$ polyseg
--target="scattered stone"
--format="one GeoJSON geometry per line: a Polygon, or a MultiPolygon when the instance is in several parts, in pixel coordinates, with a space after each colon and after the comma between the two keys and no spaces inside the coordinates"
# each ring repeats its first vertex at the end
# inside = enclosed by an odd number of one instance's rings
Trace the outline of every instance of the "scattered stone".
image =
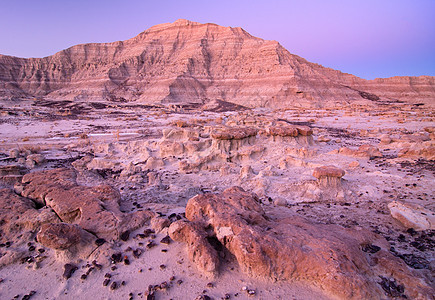
{"type": "Polygon", "coordinates": [[[382,249],[378,246],[370,244],[366,244],[362,245],[362,251],[370,253],[372,253],[372,254],[377,252],[382,249]]]}
{"type": "Polygon", "coordinates": [[[133,250],[132,255],[133,253],[133,257],[137,258],[136,259],[140,257],[142,253],[142,249],[138,248],[135,250],[133,250]]]}
{"type": "Polygon", "coordinates": [[[127,241],[129,239],[130,233],[128,230],[126,232],[125,230],[122,234],[121,232],[120,239],[123,241],[127,241]]]}
{"type": "Polygon", "coordinates": [[[112,264],[119,263],[123,260],[123,258],[122,253],[118,252],[119,253],[115,253],[111,255],[111,262],[112,264]]]}
{"type": "Polygon", "coordinates": [[[161,239],[160,243],[168,245],[170,244],[171,240],[169,235],[165,236],[165,237],[161,239]]]}
{"type": "Polygon", "coordinates": [[[110,288],[112,290],[116,290],[118,287],[118,283],[115,281],[111,283],[110,288]]]}
{"type": "Polygon", "coordinates": [[[68,263],[64,265],[64,269],[63,278],[68,279],[69,279],[78,268],[77,266],[73,264],[68,263]]]}
{"type": "Polygon", "coordinates": [[[103,286],[108,286],[110,282],[110,280],[111,279],[107,278],[103,281],[103,286]]]}
{"type": "Polygon", "coordinates": [[[153,247],[157,245],[152,241],[151,241],[146,244],[146,248],[149,249],[153,248],[153,247]]]}
{"type": "Polygon", "coordinates": [[[194,299],[197,300],[209,300],[213,299],[209,296],[204,294],[199,296],[198,296],[194,299]]]}
{"type": "Polygon", "coordinates": [[[99,239],[96,239],[95,243],[97,246],[101,246],[106,243],[106,240],[101,238],[97,238],[99,239]]]}
{"type": "MultiPolygon", "coordinates": [[[[379,283],[387,295],[391,297],[403,297],[404,290],[405,290],[403,285],[397,284],[395,280],[394,279],[390,279],[380,276],[381,280],[379,283]]],[[[403,298],[407,298],[406,296],[403,298]]]]}
{"type": "Polygon", "coordinates": [[[22,300],[27,300],[31,298],[32,296],[36,294],[36,291],[31,291],[30,293],[23,296],[22,300]]]}

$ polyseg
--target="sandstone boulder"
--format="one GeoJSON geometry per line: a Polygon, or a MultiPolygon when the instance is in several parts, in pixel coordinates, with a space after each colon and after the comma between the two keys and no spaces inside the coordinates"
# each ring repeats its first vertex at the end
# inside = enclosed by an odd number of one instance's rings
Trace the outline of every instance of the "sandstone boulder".
{"type": "Polygon", "coordinates": [[[83,231],[78,225],[74,225],[65,223],[50,223],[48,224],[43,224],[37,236],[38,242],[47,247],[57,250],[63,250],[67,249],[76,244],[80,241],[82,232],[83,231]]]}
{"type": "Polygon", "coordinates": [[[345,175],[345,171],[335,166],[330,165],[328,166],[324,166],[318,167],[314,169],[313,176],[319,179],[326,177],[331,177],[340,178],[344,176],[345,175]]]}
{"type": "Polygon", "coordinates": [[[118,191],[107,185],[103,185],[92,187],[81,186],[76,183],[76,175],[74,171],[67,169],[56,169],[26,174],[23,179],[22,195],[34,200],[41,204],[52,208],[63,222],[77,224],[82,228],[102,238],[113,240],[118,238],[120,233],[128,229],[126,224],[137,224],[133,226],[139,226],[148,221],[153,214],[148,211],[141,211],[131,214],[125,214],[120,211],[119,207],[120,195],[118,191]]]}
{"type": "Polygon", "coordinates": [[[273,126],[269,127],[268,131],[270,135],[275,136],[289,136],[294,137],[298,136],[299,132],[296,126],[289,125],[283,126],[285,125],[276,125],[278,126],[273,126]]]}
{"type": "MultiPolygon", "coordinates": [[[[198,264],[198,268],[211,274],[218,271],[217,249],[211,246],[210,240],[217,239],[221,245],[233,254],[242,270],[251,276],[268,278],[275,280],[301,280],[320,287],[331,295],[345,299],[378,299],[383,297],[383,291],[378,283],[380,275],[395,276],[408,285],[405,294],[411,297],[427,297],[432,291],[426,284],[415,278],[402,262],[383,249],[370,256],[361,250],[365,245],[374,243],[379,237],[363,230],[349,230],[333,225],[314,224],[300,217],[293,215],[280,215],[271,211],[267,215],[262,208],[256,196],[238,187],[233,187],[219,194],[208,194],[198,195],[190,199],[186,207],[186,216],[189,221],[178,221],[171,224],[169,232],[173,240],[186,242],[191,260],[198,264]],[[384,264],[376,263],[380,261],[384,264]]],[[[384,243],[380,242],[382,247],[389,247],[384,243]]]]}
{"type": "Polygon", "coordinates": [[[352,149],[345,147],[340,148],[339,150],[339,154],[349,156],[361,158],[367,158],[369,159],[383,156],[382,154],[377,147],[371,145],[365,144],[361,146],[357,149],[352,149]]]}
{"type": "Polygon", "coordinates": [[[390,203],[389,202],[388,207],[393,218],[394,218],[408,228],[412,228],[416,230],[435,230],[435,213],[418,205],[412,204],[402,203],[395,201],[390,203]]]}
{"type": "Polygon", "coordinates": [[[174,241],[185,242],[187,245],[189,258],[198,268],[200,270],[210,277],[214,277],[217,273],[219,265],[219,258],[217,252],[207,240],[208,236],[201,226],[195,223],[180,220],[171,224],[169,228],[169,235],[174,241]]]}
{"type": "Polygon", "coordinates": [[[324,187],[336,187],[340,186],[341,182],[341,178],[345,175],[345,171],[335,166],[330,165],[328,166],[323,166],[315,168],[313,172],[313,176],[317,178],[320,185],[324,187]]]}

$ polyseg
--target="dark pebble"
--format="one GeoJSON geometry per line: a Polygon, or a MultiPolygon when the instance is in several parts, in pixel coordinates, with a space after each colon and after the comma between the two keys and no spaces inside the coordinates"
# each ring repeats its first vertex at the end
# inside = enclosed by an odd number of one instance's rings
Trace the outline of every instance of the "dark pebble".
{"type": "Polygon", "coordinates": [[[227,293],[226,293],[223,298],[224,299],[230,299],[231,297],[231,295],[227,293]]]}
{"type": "Polygon", "coordinates": [[[166,245],[170,244],[171,240],[172,239],[168,236],[170,235],[165,236],[165,237],[161,239],[160,243],[164,244],[168,244],[166,245]]]}
{"type": "Polygon", "coordinates": [[[406,237],[402,234],[401,233],[398,237],[398,241],[403,242],[407,241],[406,240],[406,237]]]}
{"type": "Polygon", "coordinates": [[[106,240],[102,238],[98,238],[95,242],[96,245],[99,246],[104,245],[102,244],[106,243],[106,240]]]}
{"type": "Polygon", "coordinates": [[[82,274],[80,278],[82,280],[86,280],[88,275],[86,274],[82,274]]]}
{"type": "Polygon", "coordinates": [[[163,264],[162,264],[159,266],[161,270],[167,269],[165,268],[167,267],[163,264]]]}
{"type": "Polygon", "coordinates": [[[30,246],[28,250],[30,251],[34,251],[35,250],[35,246],[31,245],[33,246],[30,246]]]}
{"type": "Polygon", "coordinates": [[[38,251],[40,253],[44,253],[45,251],[45,249],[41,248],[39,248],[38,251]]]}
{"type": "Polygon", "coordinates": [[[111,266],[111,270],[114,271],[118,268],[115,266],[111,266]]]}
{"type": "Polygon", "coordinates": [[[91,267],[87,270],[86,275],[89,275],[94,269],[94,267],[91,267]]]}
{"type": "Polygon", "coordinates": [[[129,260],[126,256],[124,259],[124,264],[126,265],[130,265],[130,261],[129,260]]]}
{"type": "Polygon", "coordinates": [[[107,278],[103,281],[103,286],[107,286],[110,282],[110,280],[111,279],[107,278]]]}
{"type": "Polygon", "coordinates": [[[31,298],[32,296],[36,294],[36,291],[32,291],[28,294],[23,296],[22,300],[27,300],[31,298]]]}
{"type": "Polygon", "coordinates": [[[122,286],[125,286],[126,284],[125,280],[124,282],[123,280],[121,283],[122,286]]]}
{"type": "Polygon", "coordinates": [[[106,278],[110,278],[113,276],[109,273],[107,273],[103,276],[106,278]]]}
{"type": "Polygon", "coordinates": [[[394,279],[390,279],[380,276],[382,282],[378,282],[387,295],[391,297],[398,297],[405,296],[401,294],[403,294],[405,289],[403,285],[397,284],[395,280],[394,279]]]}
{"type": "Polygon", "coordinates": [[[132,253],[135,258],[139,258],[140,257],[142,253],[142,249],[139,248],[135,250],[134,249],[132,253]]]}
{"type": "Polygon", "coordinates": [[[145,237],[149,237],[150,235],[155,233],[155,231],[151,229],[145,229],[143,235],[144,233],[145,237]]]}
{"type": "Polygon", "coordinates": [[[69,279],[76,270],[78,269],[77,266],[68,263],[64,265],[64,271],[63,276],[65,279],[69,279]]]}
{"type": "Polygon", "coordinates": [[[152,241],[151,241],[147,243],[146,247],[149,249],[153,248],[153,247],[157,245],[152,241]]]}
{"type": "Polygon", "coordinates": [[[117,282],[112,282],[111,286],[110,284],[110,288],[111,290],[115,290],[119,287],[118,286],[117,282]]]}
{"type": "Polygon", "coordinates": [[[375,245],[369,244],[364,244],[366,245],[362,245],[362,251],[370,253],[375,253],[381,250],[381,248],[375,245]]]}
{"type": "Polygon", "coordinates": [[[114,263],[118,263],[122,261],[123,259],[122,254],[120,253],[116,253],[112,254],[111,258],[111,262],[114,263]]]}
{"type": "Polygon", "coordinates": [[[120,239],[123,241],[127,241],[129,239],[130,233],[128,230],[126,231],[122,233],[121,232],[120,239]]]}
{"type": "Polygon", "coordinates": [[[159,285],[159,288],[163,290],[164,289],[168,289],[169,287],[169,285],[166,281],[162,283],[159,285]]]}

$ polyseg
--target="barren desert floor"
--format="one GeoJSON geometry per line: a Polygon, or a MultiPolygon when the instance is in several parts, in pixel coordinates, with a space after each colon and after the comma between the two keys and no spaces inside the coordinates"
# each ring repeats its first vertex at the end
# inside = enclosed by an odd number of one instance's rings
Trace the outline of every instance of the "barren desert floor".
{"type": "Polygon", "coordinates": [[[433,299],[435,262],[434,251],[435,205],[435,112],[422,106],[400,103],[345,107],[333,109],[247,109],[216,101],[206,112],[192,106],[172,105],[145,105],[130,103],[61,101],[41,99],[25,99],[0,102],[0,181],[2,197],[0,207],[0,299],[155,299],[245,299],[325,299],[369,297],[384,299],[399,297],[433,299]],[[249,193],[259,206],[257,212],[265,220],[237,225],[241,232],[238,236],[230,219],[222,228],[210,210],[207,229],[197,218],[201,213],[186,212],[187,201],[199,194],[205,202],[212,195],[226,195],[225,190],[237,185],[249,193]],[[304,225],[293,224],[285,239],[274,238],[280,248],[269,253],[261,239],[252,241],[254,249],[262,249],[262,253],[244,253],[216,229],[233,227],[234,236],[244,243],[242,231],[263,232],[282,226],[289,217],[304,225]],[[313,258],[312,262],[283,257],[287,253],[298,253],[307,249],[313,258]],[[219,240],[212,251],[213,242],[192,246],[193,234],[219,240]],[[206,257],[216,252],[219,265],[211,269],[206,257]],[[342,244],[347,246],[334,262],[325,258],[325,253],[340,253],[342,244]],[[174,224],[178,222],[196,225],[177,232],[174,224]],[[324,245],[320,250],[308,242],[314,237],[324,245]],[[59,232],[51,225],[56,223],[68,225],[59,232]],[[296,267],[290,276],[279,268],[296,267]],[[318,237],[315,232],[328,232],[329,227],[333,233],[318,237]],[[335,279],[327,278],[330,271],[338,272],[335,279]],[[364,242],[356,237],[359,233],[370,241],[364,242]],[[351,256],[351,264],[341,262],[351,256]]]}

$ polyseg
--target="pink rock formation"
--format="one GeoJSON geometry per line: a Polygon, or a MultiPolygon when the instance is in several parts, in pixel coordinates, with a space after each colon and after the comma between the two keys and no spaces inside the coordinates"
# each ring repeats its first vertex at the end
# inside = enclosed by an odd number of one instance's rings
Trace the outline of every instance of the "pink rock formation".
{"type": "Polygon", "coordinates": [[[21,186],[17,186],[23,196],[32,199],[42,205],[46,205],[55,211],[61,222],[77,224],[82,228],[92,233],[101,238],[112,240],[118,239],[120,234],[124,231],[137,228],[149,220],[154,214],[149,211],[139,211],[135,213],[127,214],[122,213],[119,208],[120,195],[118,191],[107,185],[102,185],[94,187],[89,187],[81,186],[76,183],[76,174],[73,170],[67,169],[52,169],[54,170],[43,171],[26,174],[23,178],[21,186]]]}
{"type": "Polygon", "coordinates": [[[249,193],[238,187],[232,187],[219,194],[208,194],[198,195],[190,199],[186,207],[186,217],[190,222],[182,220],[172,223],[168,231],[173,240],[187,242],[190,259],[197,264],[199,269],[211,275],[218,271],[219,262],[216,248],[212,247],[208,240],[216,239],[234,255],[242,270],[252,276],[258,276],[278,280],[302,280],[320,287],[332,295],[342,299],[378,299],[383,297],[383,292],[379,283],[379,276],[393,277],[406,286],[405,294],[413,298],[423,298],[431,295],[431,288],[421,281],[416,279],[406,265],[382,248],[386,245],[379,240],[381,248],[371,254],[365,253],[363,249],[375,242],[379,238],[372,233],[362,230],[358,231],[345,229],[335,225],[314,224],[298,216],[290,216],[280,217],[265,213],[255,195],[249,193]]]}
{"type": "Polygon", "coordinates": [[[430,76],[412,77],[398,77],[369,81],[312,63],[292,54],[275,41],[266,41],[252,36],[241,28],[222,27],[214,24],[202,24],[185,20],[178,20],[173,23],[163,24],[152,27],[132,39],[110,43],[77,45],[47,57],[27,59],[0,55],[0,97],[46,97],[58,99],[102,99],[112,101],[137,101],[145,103],[191,103],[204,104],[221,100],[250,107],[322,106],[333,103],[410,100],[432,104],[435,91],[435,78],[430,76]]]}

